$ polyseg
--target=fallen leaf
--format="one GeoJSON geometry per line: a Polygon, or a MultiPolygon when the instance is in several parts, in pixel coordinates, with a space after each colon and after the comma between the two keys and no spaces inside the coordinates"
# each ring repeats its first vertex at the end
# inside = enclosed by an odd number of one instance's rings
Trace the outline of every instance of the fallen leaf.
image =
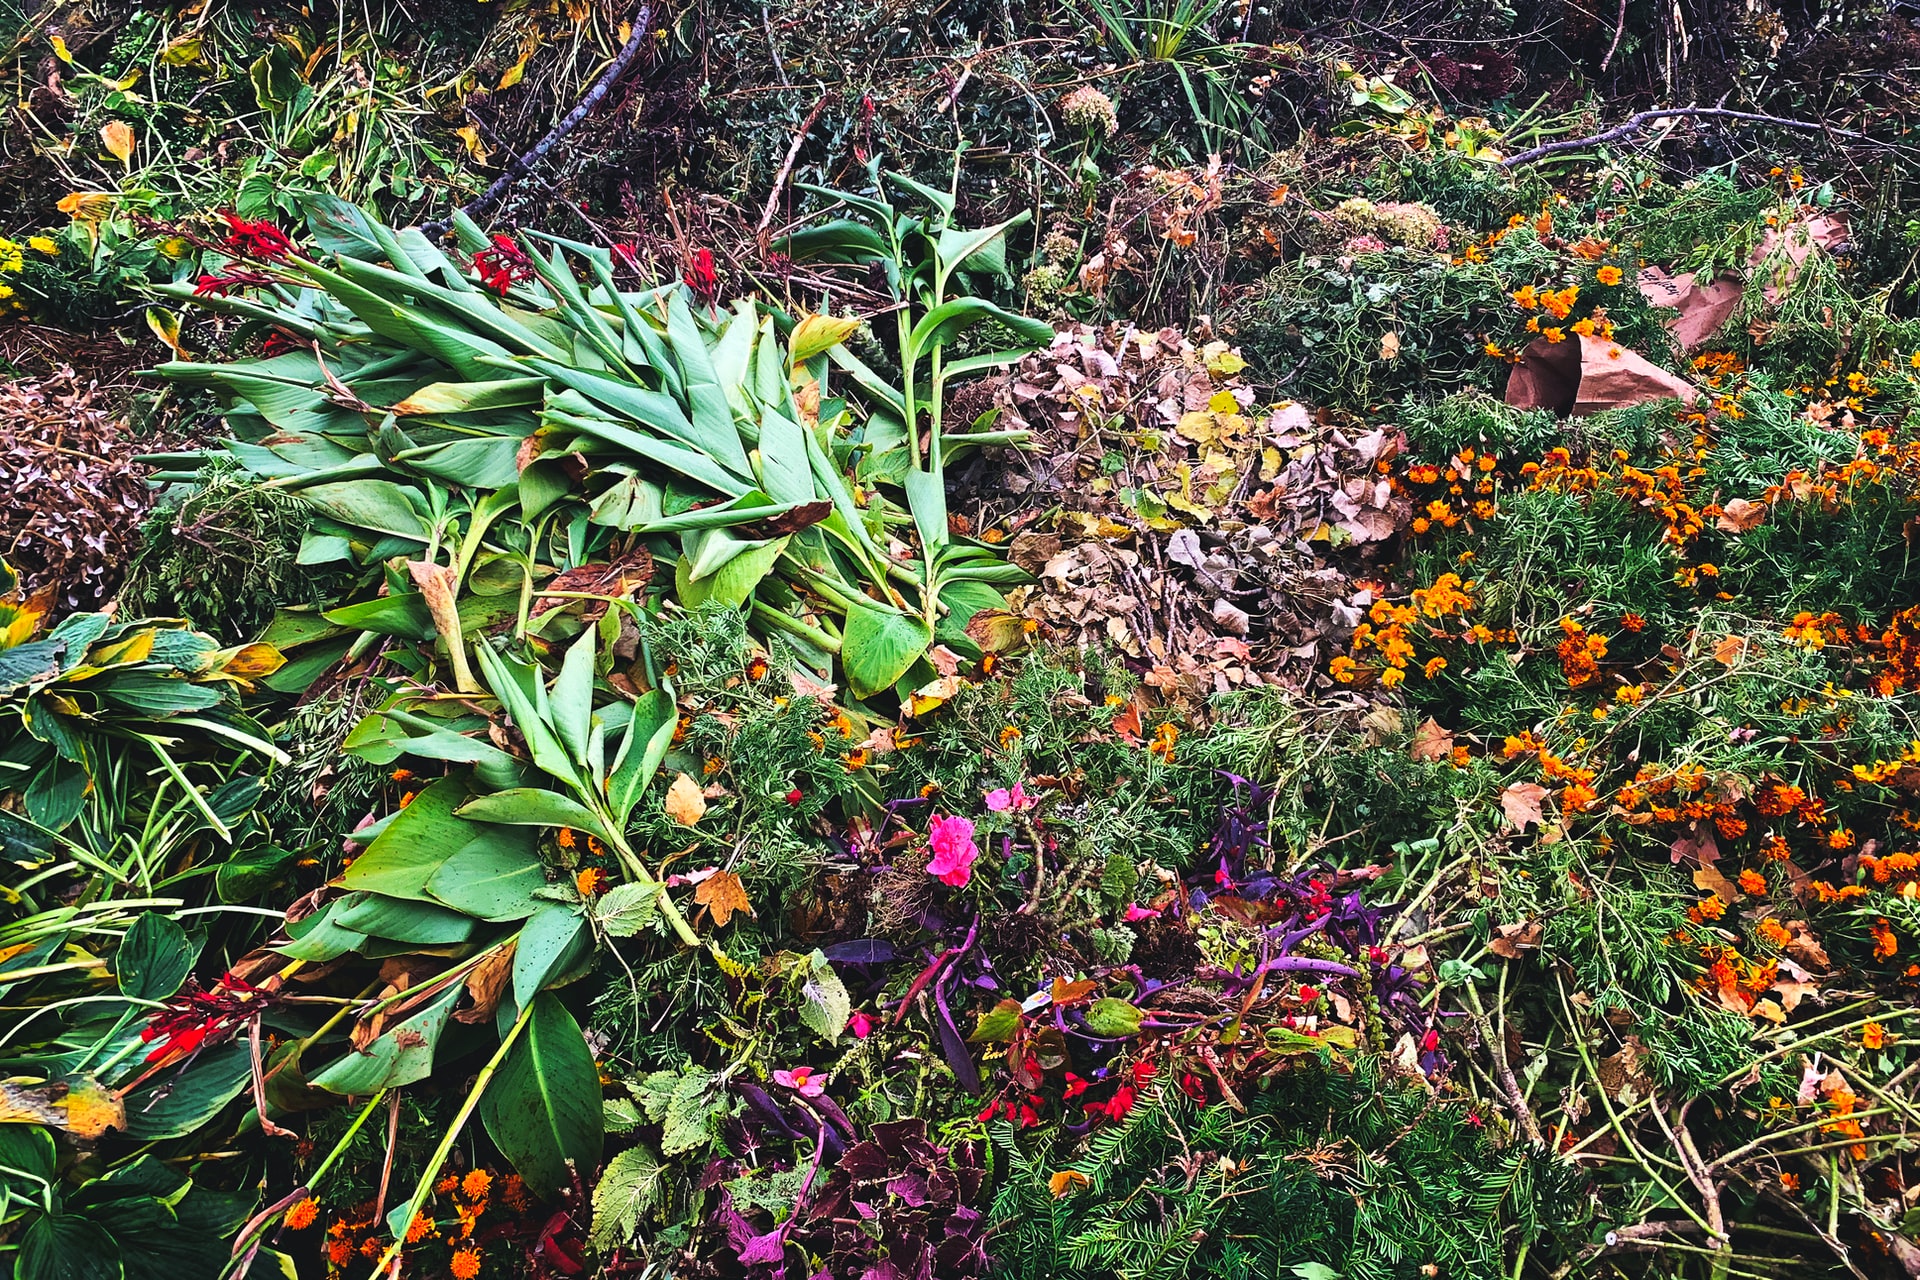
{"type": "Polygon", "coordinates": [[[1075,1170],[1062,1170],[1052,1174],[1049,1179],[1050,1191],[1056,1199],[1065,1197],[1088,1186],[1090,1182],[1088,1176],[1075,1170]]]}
{"type": "Polygon", "coordinates": [[[124,1129],[126,1122],[123,1102],[112,1092],[89,1079],[72,1087],[63,1101],[66,1117],[65,1129],[84,1140],[101,1137],[110,1128],[124,1129]]]}
{"type": "Polygon", "coordinates": [[[1543,926],[1537,921],[1522,921],[1498,926],[1488,945],[1491,951],[1505,959],[1518,960],[1525,950],[1535,949],[1539,946],[1543,932],[1543,926]]]}
{"type": "Polygon", "coordinates": [[[1740,637],[1727,635],[1716,644],[1713,653],[1714,659],[1723,665],[1730,667],[1735,665],[1747,648],[1748,642],[1740,637]]]}
{"type": "Polygon", "coordinates": [[[1765,517],[1768,508],[1765,504],[1735,497],[1722,505],[1722,514],[1716,521],[1716,527],[1723,532],[1737,534],[1749,531],[1758,525],[1765,517]]]}
{"type": "Polygon", "coordinates": [[[751,917],[755,915],[740,878],[731,872],[720,870],[703,879],[695,889],[694,902],[708,908],[716,925],[725,926],[735,912],[744,912],[751,917]]]}
{"type": "Polygon", "coordinates": [[[1718,871],[1716,866],[1709,864],[1697,868],[1691,876],[1695,887],[1716,894],[1729,905],[1742,901],[1744,895],[1736,883],[1718,871]]]}
{"type": "Polygon", "coordinates": [[[1383,335],[1380,345],[1379,352],[1380,359],[1390,361],[1396,358],[1401,348],[1401,343],[1397,333],[1391,331],[1383,335]]]}
{"type": "Polygon", "coordinates": [[[1430,716],[1416,730],[1413,736],[1410,752],[1413,760],[1423,762],[1439,761],[1450,757],[1454,744],[1451,734],[1430,716]]]}
{"type": "Polygon", "coordinates": [[[125,122],[116,120],[108,123],[101,128],[101,138],[106,150],[124,165],[129,164],[135,145],[135,136],[132,127],[125,122]]]}
{"type": "Polygon", "coordinates": [[[1803,920],[1789,921],[1786,927],[1793,936],[1784,949],[1785,953],[1810,970],[1821,971],[1830,967],[1830,959],[1817,937],[1803,920]]]}
{"type": "Polygon", "coordinates": [[[455,1012],[454,1020],[468,1024],[489,1023],[494,1017],[511,978],[516,947],[515,941],[486,954],[469,973],[465,981],[466,989],[473,1002],[472,1006],[455,1012]]]}
{"type": "Polygon", "coordinates": [[[1547,788],[1535,783],[1514,783],[1504,789],[1499,798],[1503,812],[1516,829],[1524,830],[1529,823],[1545,825],[1542,804],[1548,794],[1547,788]]]}
{"type": "Polygon", "coordinates": [[[705,814],[707,807],[702,786],[686,772],[680,772],[668,790],[663,806],[667,815],[681,825],[690,826],[697,824],[705,814]]]}

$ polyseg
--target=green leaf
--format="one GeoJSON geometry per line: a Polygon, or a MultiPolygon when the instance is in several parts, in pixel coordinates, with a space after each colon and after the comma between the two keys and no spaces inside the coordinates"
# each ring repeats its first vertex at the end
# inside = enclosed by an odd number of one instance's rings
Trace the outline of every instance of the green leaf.
{"type": "Polygon", "coordinates": [[[178,1069],[140,1087],[126,1097],[127,1137],[142,1141],[182,1137],[201,1129],[229,1102],[245,1090],[251,1078],[251,1053],[244,1043],[230,1043],[195,1056],[178,1069]]]}
{"type": "Polygon", "coordinates": [[[637,1146],[617,1153],[602,1172],[592,1195],[593,1213],[591,1241],[594,1248],[604,1253],[633,1242],[644,1219],[661,1201],[665,1191],[664,1168],[644,1147],[637,1146]]]}
{"type": "Polygon", "coordinates": [[[837,1039],[846,1026],[852,1011],[850,996],[834,968],[821,951],[815,950],[810,954],[808,975],[802,987],[801,1022],[830,1043],[837,1039]]]}
{"type": "Polygon", "coordinates": [[[119,1248],[110,1234],[86,1218],[70,1214],[39,1217],[25,1232],[14,1262],[14,1280],[120,1280],[124,1273],[119,1248]]]}
{"type": "Polygon", "coordinates": [[[384,1088],[402,1086],[425,1078],[432,1073],[437,1044],[465,988],[460,982],[451,982],[424,1007],[385,1031],[362,1050],[349,1049],[343,1057],[314,1076],[309,1083],[318,1088],[345,1095],[368,1095],[384,1088]]]}
{"type": "Polygon", "coordinates": [[[158,1001],[167,999],[178,990],[198,956],[200,948],[190,940],[184,929],[168,915],[149,910],[138,918],[128,931],[114,955],[114,972],[120,991],[129,998],[158,1001]]]}
{"type": "Polygon", "coordinates": [[[600,926],[609,936],[619,938],[634,936],[656,918],[662,887],[658,881],[622,883],[609,891],[595,903],[595,917],[600,926]]]}
{"type": "Polygon", "coordinates": [[[1011,1041],[1018,1026],[1022,1010],[1020,1002],[1009,998],[1000,1000],[993,1009],[979,1015],[975,1030],[968,1038],[968,1043],[994,1042],[998,1043],[1011,1041]]]}
{"type": "Polygon", "coordinates": [[[552,689],[552,716],[556,731],[576,763],[584,769],[593,713],[593,696],[596,629],[588,626],[568,649],[552,689]]]}
{"type": "Polygon", "coordinates": [[[843,638],[842,659],[851,693],[862,700],[893,685],[925,653],[931,642],[931,633],[922,619],[874,606],[857,605],[849,609],[843,638]]]}
{"type": "Polygon", "coordinates": [[[425,891],[442,903],[482,920],[496,922],[522,919],[532,914],[539,904],[533,894],[547,883],[536,845],[539,833],[526,827],[488,832],[476,838],[440,866],[426,882],[425,891]]]}
{"type": "Polygon", "coordinates": [[[482,834],[482,827],[456,815],[456,808],[468,797],[465,785],[457,779],[442,779],[420,791],[340,877],[341,886],[405,898],[424,899],[426,882],[448,860],[482,834]]]}
{"type": "Polygon", "coordinates": [[[543,903],[522,927],[515,950],[512,968],[513,997],[518,1007],[525,1008],[552,979],[563,974],[583,957],[591,943],[591,936],[584,914],[574,906],[558,903],[543,903]]]}
{"type": "Polygon", "coordinates": [[[904,476],[904,485],[910,510],[923,545],[929,552],[947,544],[950,538],[946,493],[942,472],[935,470],[911,470],[904,476]]]}
{"type": "Polygon", "coordinates": [[[612,839],[598,815],[570,797],[546,789],[522,787],[495,792],[470,801],[458,810],[460,817],[517,826],[565,827],[585,831],[607,841],[612,839]]]}
{"type": "Polygon", "coordinates": [[[556,997],[544,993],[537,998],[523,1035],[513,1044],[482,1098],[481,1113],[488,1134],[538,1196],[553,1196],[569,1184],[568,1160],[586,1177],[598,1167],[604,1139],[599,1074],[578,1024],[556,997]]]}
{"type": "Polygon", "coordinates": [[[1012,312],[982,298],[968,296],[951,300],[927,312],[911,331],[907,345],[910,358],[915,365],[936,346],[950,343],[969,328],[987,321],[999,322],[1030,350],[1049,344],[1055,333],[1048,322],[1012,312]]]}
{"type": "Polygon", "coordinates": [[[382,939],[421,946],[444,946],[466,941],[473,933],[474,922],[469,915],[429,902],[388,897],[379,894],[363,893],[348,896],[334,911],[333,922],[339,926],[382,939]]]}
{"type": "Polygon", "coordinates": [[[424,501],[417,491],[388,480],[362,479],[337,483],[316,485],[300,491],[300,496],[333,518],[351,526],[426,542],[432,535],[431,524],[424,514],[424,501]]]}
{"type": "Polygon", "coordinates": [[[607,798],[617,825],[624,826],[633,809],[654,778],[669,748],[678,719],[677,709],[671,697],[661,689],[653,689],[642,695],[635,705],[606,786],[607,798]]]}
{"type": "Polygon", "coordinates": [[[1127,1001],[1111,997],[1104,997],[1093,1002],[1086,1014],[1086,1026],[1097,1036],[1116,1038],[1134,1035],[1139,1031],[1143,1017],[1142,1011],[1127,1001]]]}

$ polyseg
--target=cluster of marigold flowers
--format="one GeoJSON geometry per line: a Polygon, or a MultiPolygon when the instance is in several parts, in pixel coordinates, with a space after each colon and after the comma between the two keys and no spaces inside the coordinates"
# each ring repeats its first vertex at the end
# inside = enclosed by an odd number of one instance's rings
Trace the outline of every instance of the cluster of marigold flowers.
{"type": "MultiPolygon", "coordinates": [[[[1413,590],[1410,603],[1402,605],[1383,599],[1373,602],[1367,620],[1355,629],[1349,654],[1334,657],[1328,671],[1340,683],[1354,684],[1375,674],[1383,689],[1400,685],[1419,656],[1410,636],[1416,628],[1430,638],[1449,634],[1436,624],[1452,616],[1463,617],[1473,606],[1472,590],[1475,584],[1452,573],[1442,574],[1431,586],[1413,590]]],[[[1429,680],[1449,665],[1443,655],[1427,658],[1416,667],[1429,680]]],[[[1484,627],[1469,628],[1461,637],[1474,642],[1483,632],[1487,641],[1495,639],[1497,634],[1484,627]]]]}
{"type": "MultiPolygon", "coordinates": [[[[491,1208],[496,1179],[488,1169],[476,1168],[463,1175],[448,1174],[435,1185],[435,1193],[449,1198],[454,1217],[446,1223],[418,1214],[409,1225],[404,1243],[410,1247],[433,1239],[442,1242],[451,1250],[447,1265],[454,1280],[473,1280],[480,1275],[485,1255],[476,1237],[482,1216],[491,1208]]],[[[330,1273],[337,1273],[360,1260],[375,1260],[386,1250],[385,1227],[376,1212],[377,1205],[369,1200],[336,1218],[326,1230],[325,1252],[330,1273]]],[[[515,1215],[531,1211],[533,1203],[518,1173],[499,1179],[499,1196],[515,1215]]],[[[294,1204],[282,1220],[286,1229],[299,1233],[314,1226],[320,1215],[320,1204],[310,1196],[294,1204]]]]}
{"type": "Polygon", "coordinates": [[[1417,463],[1407,467],[1406,478],[1409,484],[1426,491],[1444,485],[1444,493],[1426,492],[1413,495],[1417,514],[1410,522],[1414,534],[1425,534],[1436,528],[1455,528],[1468,516],[1486,520],[1498,515],[1496,470],[1499,464],[1498,456],[1491,452],[1479,452],[1468,446],[1444,465],[1417,463]]]}

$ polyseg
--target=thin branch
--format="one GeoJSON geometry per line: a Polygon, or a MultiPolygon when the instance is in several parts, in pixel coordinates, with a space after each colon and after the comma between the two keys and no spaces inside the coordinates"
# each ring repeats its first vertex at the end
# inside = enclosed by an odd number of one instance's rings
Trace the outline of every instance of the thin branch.
{"type": "Polygon", "coordinates": [[[805,117],[795,134],[781,167],[776,176],[754,233],[764,253],[767,242],[767,233],[778,207],[780,196],[790,175],[802,145],[827,104],[828,98],[823,96],[805,117]]]}
{"type": "Polygon", "coordinates": [[[1605,74],[1618,49],[1623,36],[1626,23],[1628,0],[1620,0],[1615,32],[1610,47],[1599,65],[1599,72],[1605,74]]]}
{"type": "MultiPolygon", "coordinates": [[[[512,185],[530,172],[607,97],[615,83],[624,75],[649,37],[653,7],[651,0],[643,0],[635,13],[629,37],[600,77],[567,115],[550,129],[529,151],[515,158],[501,175],[480,195],[459,208],[458,212],[473,216],[491,208],[501,200],[512,185]]],[[[439,239],[451,227],[451,216],[422,227],[429,239],[439,239]]]]}
{"type": "Polygon", "coordinates": [[[1580,150],[1631,136],[1655,121],[1672,118],[1725,119],[1870,141],[1865,134],[1837,128],[1821,123],[1715,107],[1694,107],[1655,109],[1637,113],[1613,128],[1586,137],[1547,144],[1519,153],[1502,161],[1502,167],[1511,168],[1534,163],[1551,156],[1580,150]]]}

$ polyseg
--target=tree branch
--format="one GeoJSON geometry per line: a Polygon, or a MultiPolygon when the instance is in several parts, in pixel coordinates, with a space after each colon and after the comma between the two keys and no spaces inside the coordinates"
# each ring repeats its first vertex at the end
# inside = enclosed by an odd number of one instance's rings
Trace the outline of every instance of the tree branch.
{"type": "MultiPolygon", "coordinates": [[[[568,114],[556,124],[527,152],[515,158],[501,174],[478,197],[459,207],[458,212],[473,216],[489,209],[499,202],[513,184],[530,172],[607,97],[614,85],[630,67],[651,31],[652,0],[642,0],[635,13],[629,37],[604,72],[568,114]]],[[[421,229],[430,239],[439,239],[451,227],[452,218],[451,217],[427,224],[421,229]]]]}
{"type": "Polygon", "coordinates": [[[1864,140],[1868,135],[1820,123],[1716,107],[1692,107],[1655,109],[1636,113],[1617,126],[1591,136],[1547,144],[1520,153],[1501,161],[1502,166],[1511,169],[1553,156],[1619,140],[1639,132],[1652,122],[1670,118],[1724,119],[1864,140]]]}

